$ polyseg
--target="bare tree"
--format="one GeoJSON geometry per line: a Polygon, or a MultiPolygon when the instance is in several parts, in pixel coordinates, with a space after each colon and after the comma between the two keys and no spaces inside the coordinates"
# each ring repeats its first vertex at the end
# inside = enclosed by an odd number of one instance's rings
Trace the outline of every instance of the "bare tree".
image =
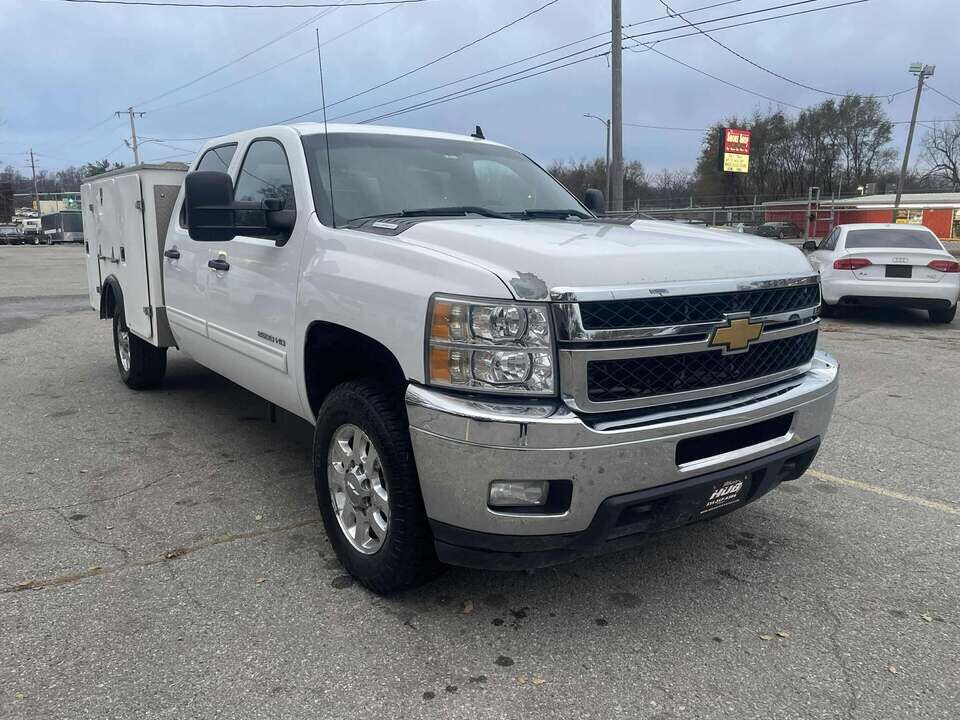
{"type": "Polygon", "coordinates": [[[937,185],[943,185],[954,191],[960,191],[960,115],[957,115],[952,122],[934,125],[927,131],[922,140],[923,151],[921,157],[921,162],[925,167],[923,178],[937,185]]]}

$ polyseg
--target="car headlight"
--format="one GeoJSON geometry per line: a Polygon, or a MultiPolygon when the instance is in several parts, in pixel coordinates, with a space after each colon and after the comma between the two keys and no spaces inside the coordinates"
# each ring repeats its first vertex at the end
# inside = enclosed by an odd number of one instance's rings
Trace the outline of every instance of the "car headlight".
{"type": "Polygon", "coordinates": [[[556,393],[553,340],[547,305],[471,300],[436,295],[430,302],[427,344],[427,381],[432,384],[474,391],[550,395],[556,393]]]}

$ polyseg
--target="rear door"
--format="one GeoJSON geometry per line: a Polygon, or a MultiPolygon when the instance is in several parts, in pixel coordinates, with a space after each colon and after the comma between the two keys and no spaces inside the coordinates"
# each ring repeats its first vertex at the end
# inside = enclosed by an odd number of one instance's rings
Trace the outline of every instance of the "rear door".
{"type": "MultiPolygon", "coordinates": [[[[210,243],[200,242],[190,239],[185,219],[182,189],[165,241],[163,252],[163,267],[164,289],[168,321],[171,325],[179,348],[203,364],[209,366],[213,359],[210,355],[207,325],[208,316],[207,295],[207,283],[212,271],[207,264],[211,256],[210,243]]],[[[212,148],[204,152],[194,169],[228,172],[238,144],[231,143],[212,148]]]]}

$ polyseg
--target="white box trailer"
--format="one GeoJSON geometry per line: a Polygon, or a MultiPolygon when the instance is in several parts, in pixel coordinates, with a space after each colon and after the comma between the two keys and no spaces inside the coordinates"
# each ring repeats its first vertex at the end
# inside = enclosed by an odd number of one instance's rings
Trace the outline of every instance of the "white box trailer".
{"type": "Polygon", "coordinates": [[[163,289],[162,264],[165,238],[175,205],[188,167],[181,163],[135,165],[88,178],[81,187],[86,268],[91,306],[105,318],[106,310],[102,301],[104,286],[115,283],[120,288],[126,322],[130,332],[157,347],[169,347],[175,344],[167,322],[163,289]]]}

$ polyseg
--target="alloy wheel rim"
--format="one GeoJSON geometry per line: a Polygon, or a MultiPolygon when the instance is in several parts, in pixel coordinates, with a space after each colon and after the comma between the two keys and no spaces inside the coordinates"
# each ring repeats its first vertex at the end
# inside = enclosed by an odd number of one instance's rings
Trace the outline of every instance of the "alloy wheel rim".
{"type": "Polygon", "coordinates": [[[120,361],[125,373],[130,371],[130,338],[128,330],[118,326],[117,336],[120,361]]]}
{"type": "Polygon", "coordinates": [[[374,554],[384,545],[390,521],[389,496],[379,452],[368,435],[356,425],[346,424],[337,428],[332,437],[328,452],[328,481],[331,504],[341,530],[353,548],[364,554],[374,554]]]}

